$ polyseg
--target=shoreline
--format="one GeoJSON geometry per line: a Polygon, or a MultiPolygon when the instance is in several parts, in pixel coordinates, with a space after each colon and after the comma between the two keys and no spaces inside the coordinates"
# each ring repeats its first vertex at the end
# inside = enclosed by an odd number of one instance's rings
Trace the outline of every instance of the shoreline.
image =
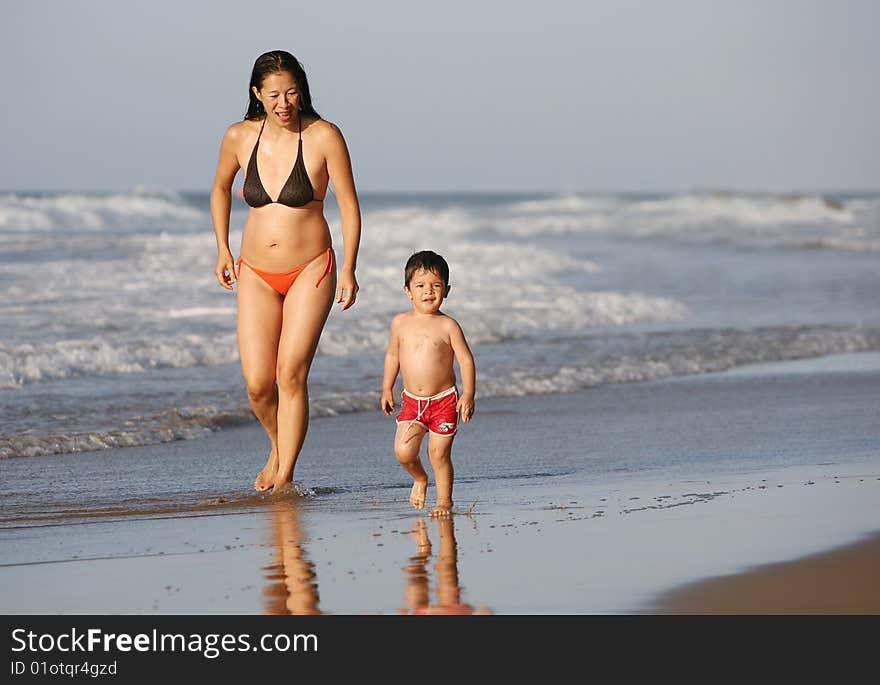
{"type": "Polygon", "coordinates": [[[726,607],[757,613],[848,612],[875,613],[876,553],[849,554],[849,545],[877,533],[880,516],[880,449],[875,398],[880,382],[880,355],[868,353],[747,367],[718,374],[613,386],[573,394],[485,400],[456,442],[455,516],[448,523],[430,519],[405,503],[410,486],[389,450],[393,429],[379,411],[314,420],[297,474],[314,493],[306,497],[266,498],[247,491],[265,438],[259,426],[232,429],[200,439],[145,447],[4,463],[0,607],[10,614],[236,614],[269,613],[391,614],[408,613],[585,614],[693,613],[682,598],[699,586],[705,613],[730,613],[726,607]],[[772,578],[801,578],[818,554],[846,560],[875,586],[846,600],[838,593],[847,578],[829,571],[798,582],[801,594],[779,603],[754,604],[754,587],[724,586],[709,598],[703,584],[745,582],[765,585],[772,578]],[[28,494],[32,466],[39,463],[60,486],[36,499],[28,494]]]}

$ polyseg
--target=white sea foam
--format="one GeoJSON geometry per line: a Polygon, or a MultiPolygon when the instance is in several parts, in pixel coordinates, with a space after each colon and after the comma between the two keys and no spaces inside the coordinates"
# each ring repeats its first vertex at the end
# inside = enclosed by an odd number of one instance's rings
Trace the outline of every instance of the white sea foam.
{"type": "Polygon", "coordinates": [[[112,339],[107,337],[12,344],[0,341],[0,389],[16,388],[29,383],[92,375],[143,373],[151,369],[168,368],[186,368],[221,364],[238,360],[234,332],[229,332],[222,336],[190,334],[162,337],[149,336],[142,340],[112,339]]]}
{"type": "Polygon", "coordinates": [[[853,213],[843,205],[832,203],[818,196],[767,197],[761,196],[743,196],[720,194],[685,195],[657,200],[642,201],[633,205],[634,212],[649,217],[655,217],[660,225],[681,225],[696,226],[715,223],[727,223],[736,225],[762,227],[827,223],[848,224],[853,221],[853,213]]]}
{"type": "MultiPolygon", "coordinates": [[[[540,366],[500,364],[481,368],[479,396],[484,400],[488,398],[574,392],[603,385],[640,382],[722,371],[749,364],[810,358],[833,354],[880,350],[880,328],[849,327],[793,327],[750,330],[712,330],[683,332],[668,341],[663,334],[647,337],[633,336],[626,352],[591,356],[587,344],[585,355],[579,358],[571,354],[549,358],[540,366]]],[[[228,397],[218,399],[224,406],[201,405],[137,416],[127,420],[122,415],[115,418],[121,428],[76,431],[76,416],[68,417],[61,432],[46,432],[45,422],[40,424],[43,434],[30,430],[23,434],[0,436],[0,458],[64,453],[149,444],[200,437],[226,426],[255,420],[242,393],[236,406],[228,406],[228,397]]],[[[349,387],[337,391],[315,387],[310,398],[311,415],[332,416],[345,413],[377,410],[377,397],[373,388],[349,387]]]]}
{"type": "Polygon", "coordinates": [[[100,231],[110,229],[122,229],[126,231],[139,228],[165,225],[178,227],[203,225],[207,219],[206,213],[185,203],[173,194],[142,193],[104,195],[66,194],[39,196],[11,194],[0,195],[0,230],[24,233],[69,229],[84,231],[100,231]]]}
{"type": "Polygon", "coordinates": [[[576,195],[562,195],[554,197],[517,202],[511,204],[508,210],[512,213],[541,214],[561,214],[565,213],[576,214],[582,214],[592,212],[606,212],[619,206],[620,202],[611,197],[587,197],[576,195]]]}
{"type": "MultiPolygon", "coordinates": [[[[600,268],[593,262],[537,247],[505,242],[493,243],[450,241],[441,248],[451,267],[451,292],[443,308],[468,331],[468,339],[475,344],[518,338],[543,332],[574,332],[597,326],[618,325],[640,322],[679,320],[687,315],[687,309],[681,302],[645,294],[576,290],[559,277],[567,272],[594,273],[600,268]]],[[[331,316],[319,346],[319,353],[342,357],[356,351],[382,350],[387,343],[388,324],[393,314],[408,308],[410,303],[403,292],[403,264],[413,251],[426,248],[432,243],[419,236],[409,236],[399,241],[365,246],[359,271],[360,294],[357,314],[351,317],[331,316]]]]}
{"type": "Polygon", "coordinates": [[[604,385],[640,382],[723,371],[749,364],[786,361],[819,357],[831,354],[855,353],[880,350],[880,329],[856,327],[834,327],[761,329],[753,331],[707,331],[695,336],[689,344],[668,349],[660,348],[652,352],[623,356],[610,355],[595,359],[585,359],[578,363],[562,363],[558,367],[540,369],[526,368],[495,377],[483,373],[480,382],[482,396],[523,396],[535,394],[566,393],[604,385]]]}
{"type": "MultiPolygon", "coordinates": [[[[211,233],[118,234],[112,238],[114,256],[90,261],[86,257],[60,255],[35,267],[28,262],[0,264],[0,318],[16,321],[15,334],[0,346],[0,385],[6,387],[68,377],[114,373],[140,373],[147,369],[221,364],[237,360],[234,294],[217,287],[213,274],[215,251],[211,233]]],[[[490,243],[452,240],[443,249],[452,266],[452,292],[446,309],[461,320],[474,344],[521,337],[543,331],[570,332],[595,326],[681,319],[688,312],[682,303],[648,294],[578,290],[565,283],[566,274],[591,274],[601,270],[595,262],[532,246],[505,242],[490,243]]],[[[412,251],[431,244],[420,235],[398,234],[396,239],[364,241],[358,273],[361,291],[357,308],[342,315],[331,315],[318,354],[341,356],[384,350],[390,316],[410,306],[402,290],[402,266],[412,251]]]]}
{"type": "Polygon", "coordinates": [[[43,456],[51,454],[68,454],[124,447],[134,447],[186,439],[196,439],[210,434],[216,428],[196,423],[175,426],[155,424],[145,421],[139,421],[135,426],[124,429],[93,431],[81,433],[61,433],[42,436],[0,436],[0,459],[14,457],[43,456]]]}
{"type": "Polygon", "coordinates": [[[833,238],[805,240],[799,246],[805,249],[823,249],[862,252],[867,252],[880,251],[880,239],[876,240],[868,240],[856,238],[833,238]]]}
{"type": "Polygon", "coordinates": [[[236,307],[191,307],[187,308],[162,310],[156,313],[156,317],[166,317],[174,319],[221,316],[227,319],[236,315],[236,307]]]}
{"type": "MultiPolygon", "coordinates": [[[[859,250],[880,249],[880,237],[853,222],[880,212],[880,201],[862,199],[833,204],[817,196],[782,198],[758,196],[690,195],[641,201],[573,196],[536,200],[486,208],[407,206],[367,212],[358,274],[361,290],[357,307],[342,315],[333,311],[318,353],[338,357],[381,351],[387,342],[387,325],[393,314],[409,307],[402,290],[402,265],[414,250],[429,248],[442,252],[451,264],[452,291],[444,309],[461,321],[474,345],[534,336],[576,333],[597,327],[684,320],[691,314],[682,302],[648,293],[573,287],[570,276],[600,273],[603,267],[595,261],[504,236],[540,236],[543,230],[602,231],[625,235],[700,235],[700,239],[745,240],[749,235],[793,241],[804,247],[859,250]]],[[[109,226],[108,235],[68,236],[61,229],[48,243],[58,254],[38,262],[0,262],[0,317],[16,324],[8,328],[0,352],[0,387],[10,387],[47,380],[94,374],[140,373],[148,369],[221,364],[238,359],[234,331],[235,295],[216,286],[213,271],[216,252],[211,231],[157,230],[128,232],[129,222],[165,216],[177,221],[204,221],[204,213],[171,196],[154,194],[108,196],[67,195],[36,197],[9,195],[0,198],[0,216],[8,217],[21,208],[46,217],[50,228],[89,224],[91,213],[99,217],[95,224],[109,226]]],[[[240,227],[232,228],[235,246],[240,227]]]]}
{"type": "MultiPolygon", "coordinates": [[[[740,244],[751,246],[798,246],[871,251],[880,249],[880,201],[869,199],[837,201],[814,195],[791,196],[715,194],[687,194],[653,199],[601,198],[571,196],[513,203],[491,218],[491,225],[498,233],[532,237],[547,234],[592,233],[634,238],[668,238],[678,240],[740,244]]],[[[477,230],[477,223],[471,222],[471,230],[477,230]]]]}
{"type": "MultiPolygon", "coordinates": [[[[779,293],[780,325],[830,320],[842,326],[686,332],[678,344],[661,339],[700,325],[750,325],[755,299],[779,292],[773,273],[749,272],[758,281],[708,304],[693,273],[677,278],[686,262],[664,262],[667,273],[632,274],[654,245],[592,239],[594,235],[717,244],[727,259],[727,245],[794,247],[796,258],[784,264],[790,272],[820,262],[804,248],[854,252],[880,249],[880,200],[865,198],[835,202],[817,196],[783,197],[697,194],[647,199],[573,196],[505,203],[501,201],[425,201],[365,212],[358,277],[361,289],[356,307],[343,313],[334,307],[320,342],[311,399],[315,416],[376,409],[375,392],[391,316],[410,307],[403,290],[403,264],[413,251],[433,248],[450,263],[452,291],[443,309],[460,321],[479,358],[481,396],[570,391],[605,383],[622,383],[721,370],[743,364],[880,348],[877,329],[843,325],[856,320],[875,325],[874,280],[864,259],[844,254],[825,261],[843,281],[832,293],[819,282],[801,296],[779,293]],[[709,315],[699,308],[717,306],[731,314],[709,315]]],[[[66,195],[37,197],[10,195],[0,197],[0,385],[8,394],[0,397],[0,454],[46,454],[196,437],[231,422],[253,420],[237,367],[236,294],[218,287],[213,272],[217,253],[207,213],[170,194],[144,192],[117,196],[66,195]],[[92,391],[110,386],[120,406],[110,407],[92,391]]],[[[245,213],[234,210],[229,243],[236,254],[245,213]]],[[[734,253],[719,275],[734,282],[743,266],[734,253]]],[[[343,244],[337,213],[327,208],[338,258],[343,244]]]]}

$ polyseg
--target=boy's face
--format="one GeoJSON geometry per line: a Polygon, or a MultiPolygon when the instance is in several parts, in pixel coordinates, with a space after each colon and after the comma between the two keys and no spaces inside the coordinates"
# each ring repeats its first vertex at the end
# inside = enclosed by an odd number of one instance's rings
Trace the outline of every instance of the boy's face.
{"type": "Polygon", "coordinates": [[[449,286],[444,283],[442,278],[435,272],[424,269],[420,269],[413,274],[408,285],[404,286],[404,291],[412,302],[415,311],[419,313],[432,314],[438,311],[444,299],[449,294],[449,286]]]}

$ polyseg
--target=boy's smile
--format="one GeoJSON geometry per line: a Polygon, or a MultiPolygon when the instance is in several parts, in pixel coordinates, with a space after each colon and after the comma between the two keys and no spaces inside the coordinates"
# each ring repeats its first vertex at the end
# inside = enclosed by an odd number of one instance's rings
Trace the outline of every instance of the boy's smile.
{"type": "Polygon", "coordinates": [[[437,312],[449,291],[448,287],[437,273],[421,269],[412,275],[409,283],[404,289],[407,295],[413,303],[414,309],[417,313],[426,314],[432,314],[437,312]]]}

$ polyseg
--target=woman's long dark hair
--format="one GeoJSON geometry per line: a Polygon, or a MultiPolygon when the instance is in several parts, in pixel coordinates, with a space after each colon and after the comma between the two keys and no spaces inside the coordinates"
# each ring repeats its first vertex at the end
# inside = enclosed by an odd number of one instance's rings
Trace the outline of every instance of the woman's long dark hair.
{"type": "Polygon", "coordinates": [[[248,90],[249,96],[249,105],[244,118],[248,120],[259,119],[267,115],[263,105],[257,98],[253,91],[254,87],[260,90],[266,76],[273,73],[289,72],[296,82],[299,95],[300,110],[302,114],[317,118],[321,118],[313,107],[307,79],[304,69],[296,57],[286,51],[276,50],[265,53],[256,59],[253,69],[248,90]]]}

